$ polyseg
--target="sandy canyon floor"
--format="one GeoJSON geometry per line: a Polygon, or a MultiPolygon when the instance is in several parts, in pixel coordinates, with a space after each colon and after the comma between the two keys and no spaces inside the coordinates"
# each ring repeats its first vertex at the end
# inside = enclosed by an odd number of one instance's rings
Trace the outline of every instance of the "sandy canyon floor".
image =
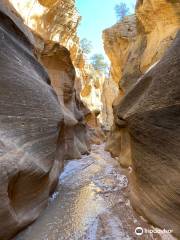
{"type": "Polygon", "coordinates": [[[129,200],[128,173],[120,167],[116,159],[112,158],[109,153],[104,150],[104,144],[101,145],[93,145],[90,155],[84,156],[79,160],[73,160],[67,162],[64,169],[59,178],[59,184],[56,191],[49,200],[49,204],[47,208],[36,222],[18,235],[14,240],[125,240],[138,239],[147,240],[152,239],[156,240],[160,239],[167,240],[175,239],[170,235],[165,234],[161,235],[152,233],[137,236],[134,230],[138,227],[149,229],[153,229],[142,217],[138,216],[132,208],[129,200]]]}

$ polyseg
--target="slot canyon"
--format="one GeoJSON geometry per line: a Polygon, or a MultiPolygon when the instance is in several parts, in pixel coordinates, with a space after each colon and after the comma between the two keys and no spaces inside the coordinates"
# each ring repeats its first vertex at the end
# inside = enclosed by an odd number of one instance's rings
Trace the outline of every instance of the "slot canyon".
{"type": "Polygon", "coordinates": [[[102,31],[102,40],[105,52],[110,64],[106,73],[95,69],[88,60],[81,46],[78,28],[82,19],[77,9],[77,0],[0,0],[0,171],[0,240],[137,240],[171,240],[180,239],[180,81],[180,30],[180,0],[137,0],[134,13],[126,16],[112,26],[102,31]]]}

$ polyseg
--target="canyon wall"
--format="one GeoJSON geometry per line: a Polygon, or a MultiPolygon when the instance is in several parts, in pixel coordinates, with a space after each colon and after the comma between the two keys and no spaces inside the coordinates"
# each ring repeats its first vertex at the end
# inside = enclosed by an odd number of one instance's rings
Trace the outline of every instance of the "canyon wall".
{"type": "Polygon", "coordinates": [[[109,76],[105,78],[102,88],[102,92],[101,97],[102,107],[100,117],[100,121],[105,131],[109,132],[110,131],[113,124],[114,118],[113,114],[113,110],[112,106],[114,101],[118,95],[119,94],[119,90],[118,85],[112,78],[110,75],[109,76]]]}
{"type": "Polygon", "coordinates": [[[21,19],[14,14],[12,9],[1,2],[0,7],[1,28],[0,29],[0,46],[1,50],[0,59],[0,123],[0,153],[1,162],[0,167],[0,179],[1,185],[0,206],[0,238],[6,240],[8,239],[19,230],[36,219],[47,203],[48,197],[53,188],[63,164],[63,160],[59,154],[59,150],[60,144],[59,137],[63,115],[56,96],[50,84],[49,78],[44,68],[37,61],[33,53],[33,45],[34,41],[33,36],[22,23],[21,19]]]}
{"type": "Polygon", "coordinates": [[[45,40],[51,40],[57,42],[66,47],[70,50],[75,48],[76,42],[78,42],[78,38],[76,33],[80,18],[75,6],[75,0],[50,0],[52,1],[44,0],[45,1],[39,0],[33,0],[35,1],[27,0],[22,1],[20,0],[9,0],[15,8],[20,14],[23,19],[25,24],[37,34],[41,36],[45,40]]]}
{"type": "MultiPolygon", "coordinates": [[[[89,64],[87,60],[80,47],[80,43],[79,38],[77,35],[77,29],[81,19],[76,9],[75,2],[74,0],[55,0],[57,1],[37,0],[33,1],[29,0],[10,0],[10,1],[22,17],[26,25],[37,35],[45,41],[51,41],[56,42],[62,45],[67,48],[70,52],[72,62],[75,68],[76,72],[75,86],[76,90],[84,104],[90,111],[88,116],[87,121],[92,130],[93,127],[92,122],[98,122],[97,116],[95,113],[99,112],[101,115],[101,123],[103,124],[104,117],[101,113],[105,107],[103,104],[101,96],[105,77],[102,73],[99,73],[94,70],[91,64],[89,64]]],[[[39,46],[42,47],[42,44],[39,46]]]]}
{"type": "MultiPolygon", "coordinates": [[[[25,24],[30,28],[35,38],[35,46],[36,54],[39,60],[45,67],[48,72],[54,89],[65,112],[65,121],[69,121],[72,128],[81,121],[84,133],[87,132],[87,128],[85,120],[85,116],[91,114],[91,106],[82,101],[81,94],[82,88],[77,87],[84,78],[82,73],[84,69],[77,71],[81,68],[79,60],[84,61],[84,57],[79,46],[79,38],[77,35],[77,28],[79,24],[80,17],[76,9],[75,2],[74,0],[62,0],[50,1],[46,0],[42,1],[37,0],[33,1],[27,0],[22,1],[18,0],[10,0],[10,1],[16,9],[23,19],[25,24]]],[[[64,131],[67,133],[69,145],[72,144],[72,151],[67,151],[69,159],[74,158],[80,158],[81,153],[88,153],[89,145],[87,139],[82,139],[84,146],[78,139],[69,127],[64,131]],[[82,149],[79,152],[78,147],[82,149]]],[[[70,146],[64,146],[69,150],[70,146]]]]}
{"type": "Polygon", "coordinates": [[[160,59],[166,50],[171,44],[176,35],[177,30],[179,27],[179,5],[178,1],[159,0],[161,1],[152,0],[150,1],[137,1],[136,14],[126,17],[120,22],[108,29],[104,30],[103,35],[105,51],[111,61],[111,74],[115,82],[119,83],[119,87],[122,94],[129,89],[146,70],[160,59]]]}
{"type": "Polygon", "coordinates": [[[6,0],[0,2],[0,51],[0,134],[0,181],[1,185],[0,206],[0,239],[5,240],[9,239],[20,230],[35,220],[46,206],[48,202],[49,195],[53,192],[58,181],[59,172],[63,169],[64,159],[80,158],[82,153],[88,153],[89,147],[89,142],[87,139],[87,127],[85,123],[85,117],[89,112],[82,102],[75,88],[75,81],[76,77],[75,70],[71,60],[69,51],[58,43],[51,40],[46,40],[32,32],[25,26],[21,18],[10,4],[6,0]]]}
{"type": "MultiPolygon", "coordinates": [[[[81,17],[77,11],[74,0],[64,1],[66,0],[48,1],[47,0],[41,1],[37,0],[33,1],[27,0],[22,1],[20,0],[10,0],[10,1],[16,9],[23,19],[25,24],[31,29],[36,37],[36,46],[37,54],[40,60],[44,66],[44,64],[41,60],[41,54],[43,54],[43,49],[47,42],[53,42],[61,45],[67,48],[70,52],[70,56],[76,72],[76,76],[74,82],[74,86],[76,95],[82,103],[85,110],[85,120],[90,136],[89,135],[90,142],[99,143],[104,140],[104,136],[100,126],[104,124],[104,116],[103,111],[105,112],[106,108],[102,101],[102,94],[105,77],[102,73],[94,70],[91,64],[89,64],[80,46],[80,41],[77,35],[77,28],[80,22],[81,17]]],[[[58,82],[59,87],[53,85],[58,96],[61,95],[60,87],[62,82],[58,82]]],[[[51,74],[52,84],[57,81],[57,76],[51,74]]],[[[111,114],[112,119],[112,112],[109,111],[111,114]]],[[[112,122],[108,124],[112,124],[112,122]]]]}
{"type": "Polygon", "coordinates": [[[106,29],[103,33],[104,44],[106,52],[112,62],[111,71],[113,79],[119,84],[119,97],[113,102],[114,124],[107,143],[107,148],[114,156],[118,157],[121,165],[133,168],[130,175],[131,189],[131,198],[133,205],[138,212],[146,217],[150,222],[155,224],[162,228],[171,229],[176,236],[180,236],[179,228],[180,220],[179,194],[180,172],[179,164],[180,154],[178,146],[180,142],[179,109],[180,97],[180,87],[179,83],[180,73],[180,47],[180,33],[176,34],[180,28],[180,1],[163,0],[159,1],[153,0],[138,0],[136,7],[136,11],[135,15],[125,17],[122,22],[117,23],[111,29],[106,29]]]}
{"type": "Polygon", "coordinates": [[[64,47],[55,42],[50,41],[45,44],[43,50],[40,55],[40,60],[47,70],[52,81],[52,85],[56,92],[57,93],[61,109],[63,109],[64,115],[64,124],[63,128],[64,144],[65,152],[64,159],[74,159],[81,158],[81,154],[85,154],[88,153],[88,149],[90,148],[87,137],[87,127],[85,121],[85,117],[90,111],[85,107],[81,101],[78,93],[75,88],[75,81],[76,77],[75,70],[70,57],[70,52],[64,47]]]}

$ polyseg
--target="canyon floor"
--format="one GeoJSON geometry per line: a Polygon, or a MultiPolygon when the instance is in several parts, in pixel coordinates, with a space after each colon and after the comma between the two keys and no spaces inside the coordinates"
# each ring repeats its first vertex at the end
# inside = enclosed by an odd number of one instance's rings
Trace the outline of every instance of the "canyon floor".
{"type": "Polygon", "coordinates": [[[169,235],[147,234],[138,237],[135,233],[135,229],[140,226],[147,229],[152,229],[152,227],[141,217],[136,214],[132,208],[129,199],[129,191],[127,173],[119,165],[116,159],[112,158],[109,153],[104,150],[104,144],[100,145],[93,145],[90,155],[83,156],[80,160],[72,160],[67,162],[64,169],[59,178],[59,184],[56,191],[49,200],[49,204],[47,208],[36,222],[29,227],[13,239],[16,240],[99,240],[121,240],[140,239],[147,240],[152,239],[156,240],[160,239],[169,240],[174,238],[169,235]]]}

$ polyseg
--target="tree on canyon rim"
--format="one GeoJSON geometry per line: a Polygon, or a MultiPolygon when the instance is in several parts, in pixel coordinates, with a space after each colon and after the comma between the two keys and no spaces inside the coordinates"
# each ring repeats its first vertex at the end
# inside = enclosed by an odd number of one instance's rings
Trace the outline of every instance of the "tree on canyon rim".
{"type": "Polygon", "coordinates": [[[84,54],[89,54],[91,52],[92,48],[92,42],[85,38],[83,38],[80,42],[80,46],[83,53],[84,54]]]}
{"type": "Polygon", "coordinates": [[[102,54],[94,54],[91,58],[91,63],[95,70],[97,71],[106,73],[107,67],[108,69],[108,64],[106,63],[104,58],[102,54]]]}
{"type": "Polygon", "coordinates": [[[119,3],[121,4],[116,4],[114,9],[115,9],[116,16],[119,22],[120,21],[124,18],[124,17],[128,15],[129,11],[129,9],[126,4],[127,3],[119,3]]]}

